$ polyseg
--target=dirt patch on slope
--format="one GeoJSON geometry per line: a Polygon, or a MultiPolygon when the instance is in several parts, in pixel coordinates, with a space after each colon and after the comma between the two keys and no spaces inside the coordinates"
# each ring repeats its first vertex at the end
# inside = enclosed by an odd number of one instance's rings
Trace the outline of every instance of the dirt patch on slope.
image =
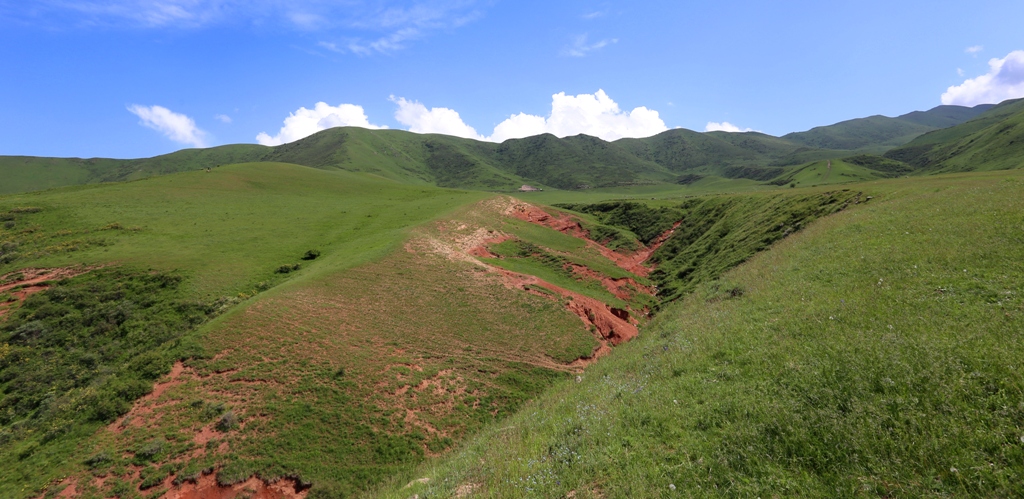
{"type": "Polygon", "coordinates": [[[633,278],[612,278],[594,271],[587,267],[576,264],[569,264],[570,268],[576,276],[586,279],[593,279],[601,282],[602,286],[618,298],[627,301],[631,300],[637,293],[641,293],[649,295],[654,295],[655,291],[653,287],[640,284],[633,278]]]}
{"type": "Polygon", "coordinates": [[[238,498],[257,499],[304,499],[308,494],[308,487],[302,488],[295,479],[281,479],[271,483],[266,482],[254,476],[243,482],[235,485],[225,486],[218,484],[213,473],[199,477],[196,483],[185,483],[166,492],[160,499],[234,499],[238,498]]]}
{"type": "Polygon", "coordinates": [[[567,214],[557,215],[550,214],[538,207],[527,203],[514,203],[506,209],[505,214],[532,223],[544,226],[587,241],[588,245],[623,269],[641,277],[647,277],[652,269],[645,264],[653,254],[674,232],[682,222],[676,222],[671,229],[660,235],[648,245],[632,253],[622,253],[606,247],[591,238],[589,232],[584,229],[578,220],[567,214]]]}
{"type": "Polygon", "coordinates": [[[36,268],[29,268],[7,274],[0,277],[0,294],[5,293],[9,294],[14,300],[0,303],[0,319],[31,295],[48,289],[53,282],[74,277],[90,271],[95,267],[67,267],[50,269],[36,268]]]}
{"type": "Polygon", "coordinates": [[[628,311],[611,307],[597,299],[591,298],[555,285],[534,276],[512,272],[494,267],[494,271],[501,274],[507,286],[524,290],[540,296],[555,299],[566,299],[566,308],[578,316],[591,331],[600,339],[609,341],[613,345],[618,345],[635,337],[639,334],[637,327],[630,321],[631,317],[628,311]],[[548,291],[541,291],[538,287],[548,291]]]}
{"type": "Polygon", "coordinates": [[[168,390],[182,383],[187,369],[191,375],[195,373],[185,367],[181,361],[177,361],[173,366],[167,380],[162,382],[158,381],[154,385],[153,391],[139,399],[134,403],[128,414],[108,425],[108,430],[116,434],[122,432],[127,426],[140,427],[147,426],[156,407],[155,402],[168,390]]]}

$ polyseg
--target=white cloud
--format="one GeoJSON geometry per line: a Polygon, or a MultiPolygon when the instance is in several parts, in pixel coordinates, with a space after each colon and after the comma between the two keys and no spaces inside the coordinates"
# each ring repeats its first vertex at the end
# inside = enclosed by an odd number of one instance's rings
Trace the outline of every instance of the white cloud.
{"type": "MultiPolygon", "coordinates": [[[[640,106],[628,112],[624,111],[601,89],[594,94],[567,95],[563,92],[552,96],[551,113],[546,117],[521,113],[511,116],[497,125],[490,136],[484,136],[465,122],[456,110],[440,107],[429,108],[417,101],[391,95],[390,100],[397,105],[394,119],[413,133],[434,133],[494,142],[549,133],[561,137],[585,134],[608,140],[615,140],[626,137],[648,137],[668,129],[657,111],[640,106]]],[[[319,101],[312,110],[303,107],[288,116],[276,137],[262,132],[256,138],[260,144],[272,146],[294,141],[334,126],[356,126],[373,129],[388,128],[371,124],[361,106],[346,103],[335,107],[319,101]]]]}
{"type": "Polygon", "coordinates": [[[990,69],[988,73],[965,81],[960,85],[949,87],[941,97],[941,102],[946,105],[952,105],[973,106],[986,103],[995,104],[1005,100],[1024,97],[1024,49],[1011,52],[1003,59],[994,58],[989,61],[990,69]]]}
{"type": "Polygon", "coordinates": [[[179,143],[196,147],[207,147],[206,132],[197,127],[193,119],[183,114],[176,113],[164,107],[156,105],[150,106],[133,105],[128,107],[129,111],[141,119],[140,124],[158,131],[162,133],[171,140],[179,143]]]}
{"type": "Polygon", "coordinates": [[[957,68],[956,73],[957,71],[958,76],[962,77],[965,76],[965,73],[963,69],[961,68],[957,68]]]}
{"type": "Polygon", "coordinates": [[[435,108],[427,109],[425,105],[415,101],[410,101],[404,98],[391,96],[390,100],[399,106],[395,113],[395,119],[400,123],[408,127],[410,131],[417,133],[436,133],[480,140],[487,140],[478,134],[474,128],[464,123],[458,112],[447,108],[435,108]]]}
{"type": "Polygon", "coordinates": [[[982,51],[983,51],[984,47],[980,45],[974,45],[976,46],[972,46],[965,49],[965,53],[967,53],[975,56],[982,51]]]}
{"type": "Polygon", "coordinates": [[[215,114],[214,118],[223,123],[228,124],[232,123],[233,119],[229,116],[224,114],[215,114]]]}
{"type": "Polygon", "coordinates": [[[734,133],[741,132],[751,132],[756,130],[749,128],[742,129],[739,127],[728,122],[708,122],[703,131],[708,132],[721,131],[734,133]]]}
{"type": "Polygon", "coordinates": [[[520,113],[512,116],[495,127],[494,133],[487,139],[498,142],[513,138],[520,138],[543,133],[551,133],[560,137],[581,134],[586,134],[608,140],[615,140],[626,137],[646,137],[665,131],[667,127],[657,111],[642,107],[638,107],[629,112],[622,111],[617,104],[601,89],[594,94],[567,95],[563,92],[553,95],[551,113],[547,118],[520,113]]]}
{"type": "Polygon", "coordinates": [[[584,57],[591,52],[601,49],[609,45],[617,43],[619,39],[606,39],[593,43],[589,43],[588,39],[588,35],[585,34],[575,37],[572,44],[562,49],[562,55],[573,57],[584,57]]]}
{"type": "Polygon", "coordinates": [[[274,146],[292,142],[329,128],[341,126],[353,126],[371,129],[380,129],[388,127],[371,124],[361,106],[350,104],[342,104],[338,106],[331,106],[323,102],[317,102],[312,110],[302,107],[284,119],[284,125],[275,137],[263,132],[259,133],[256,138],[257,142],[263,145],[274,146]]]}

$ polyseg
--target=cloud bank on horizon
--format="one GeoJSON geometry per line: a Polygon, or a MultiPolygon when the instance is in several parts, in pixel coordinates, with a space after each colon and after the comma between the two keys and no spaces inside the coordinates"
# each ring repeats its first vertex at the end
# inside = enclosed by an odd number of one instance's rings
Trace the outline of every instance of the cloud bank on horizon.
{"type": "Polygon", "coordinates": [[[269,146],[275,146],[295,141],[329,128],[343,126],[355,126],[370,129],[383,129],[388,127],[371,124],[362,106],[350,104],[342,104],[338,106],[331,106],[324,102],[317,102],[312,109],[301,107],[286,118],[282,127],[274,137],[265,132],[258,134],[256,139],[259,144],[269,146]]]}
{"type": "Polygon", "coordinates": [[[721,131],[733,133],[748,132],[752,132],[757,131],[751,128],[742,128],[726,121],[724,122],[708,122],[703,131],[708,132],[721,131]]]}
{"type": "Polygon", "coordinates": [[[968,79],[959,85],[949,87],[946,92],[941,95],[941,102],[945,105],[958,105],[971,107],[981,104],[996,104],[1006,100],[1024,97],[1024,50],[1017,50],[1009,53],[1005,58],[994,58],[989,61],[989,72],[975,78],[968,79]]]}
{"type": "MultiPolygon", "coordinates": [[[[601,89],[594,94],[567,95],[563,92],[553,95],[551,112],[547,117],[520,113],[511,116],[497,125],[489,136],[482,135],[473,127],[465,123],[457,111],[442,107],[429,108],[420,102],[393,96],[389,98],[397,107],[393,118],[413,133],[436,133],[478,140],[496,142],[548,133],[561,137],[580,134],[586,134],[608,140],[630,137],[646,137],[669,130],[657,111],[640,106],[627,113],[601,89]]],[[[276,145],[294,141],[335,126],[356,126],[373,129],[387,127],[371,124],[361,106],[350,104],[334,106],[319,101],[312,111],[303,107],[288,116],[276,137],[262,132],[256,138],[261,145],[276,145]]]]}

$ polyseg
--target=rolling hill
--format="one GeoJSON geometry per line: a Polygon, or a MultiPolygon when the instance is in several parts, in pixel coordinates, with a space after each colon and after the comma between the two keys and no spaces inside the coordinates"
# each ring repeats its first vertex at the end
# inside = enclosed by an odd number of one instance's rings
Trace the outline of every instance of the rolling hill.
{"type": "Polygon", "coordinates": [[[884,155],[888,158],[904,162],[921,171],[928,172],[978,171],[1018,168],[1024,167],[1024,99],[1003,102],[970,121],[950,128],[934,131],[921,136],[902,147],[891,150],[884,155]]]}
{"type": "MultiPolygon", "coordinates": [[[[184,150],[151,158],[124,160],[108,159],[48,158],[0,156],[0,193],[26,192],[62,186],[131,180],[184,171],[197,171],[229,164],[252,162],[282,162],[322,169],[369,173],[404,183],[509,192],[524,184],[567,190],[663,184],[690,184],[704,177],[769,181],[791,173],[794,167],[824,160],[845,158],[859,152],[881,153],[941,127],[958,125],[988,110],[991,106],[974,107],[941,106],[925,112],[915,112],[895,118],[874,116],[778,137],[757,133],[696,132],[678,128],[644,139],[622,139],[611,142],[583,135],[562,138],[546,135],[510,140],[497,144],[441,135],[420,135],[398,130],[369,130],[349,127],[325,130],[295,142],[274,147],[244,144],[184,150]]],[[[948,136],[930,134],[926,141],[948,136]]]]}
{"type": "MultiPolygon", "coordinates": [[[[1024,274],[1019,233],[1023,179],[1020,171],[918,175],[945,170],[1017,168],[1022,101],[995,106],[967,122],[924,135],[885,156],[808,147],[768,135],[670,131],[644,139],[540,136],[494,144],[435,135],[338,127],[277,148],[237,145],[129,161],[4,158],[20,183],[94,182],[0,197],[0,495],[7,497],[147,498],[200,497],[642,497],[668,494],[797,495],[1014,495],[1023,474],[1017,396],[1024,385],[1017,371],[1024,274]],[[759,190],[697,196],[674,183],[742,182],[759,190]],[[552,207],[486,191],[516,188],[521,181],[562,188],[522,196],[558,204],[552,207]]],[[[912,119],[933,124],[970,114],[955,107],[912,119]]]]}
{"type": "Polygon", "coordinates": [[[879,153],[891,148],[903,145],[917,137],[933,130],[958,125],[976,117],[993,107],[992,105],[980,105],[972,108],[957,106],[940,106],[924,112],[917,111],[893,118],[878,115],[869,117],[845,121],[827,126],[813,128],[805,132],[796,132],[785,135],[781,138],[810,147],[824,149],[832,149],[879,153]]]}

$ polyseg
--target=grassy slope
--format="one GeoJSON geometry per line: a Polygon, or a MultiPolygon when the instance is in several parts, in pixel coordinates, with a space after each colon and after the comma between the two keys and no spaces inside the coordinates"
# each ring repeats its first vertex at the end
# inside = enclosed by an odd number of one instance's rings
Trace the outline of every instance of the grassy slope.
{"type": "Polygon", "coordinates": [[[432,218],[444,211],[485,195],[425,187],[406,186],[360,174],[322,171],[294,165],[263,163],[216,168],[211,173],[195,172],[110,185],[78,187],[0,198],[0,209],[22,206],[41,207],[41,213],[24,216],[18,227],[3,234],[5,238],[26,239],[22,252],[27,258],[0,267],[0,274],[22,266],[94,265],[113,261],[167,270],[176,269],[189,273],[196,291],[205,297],[251,290],[256,283],[271,278],[277,266],[296,262],[308,248],[344,255],[345,265],[353,265],[384,254],[401,236],[402,229],[432,218]],[[62,241],[100,239],[103,243],[74,251],[60,251],[62,241]],[[113,223],[132,230],[98,230],[113,223]],[[28,236],[22,233],[34,227],[42,228],[28,236]]]}
{"type": "Polygon", "coordinates": [[[581,384],[562,383],[503,424],[485,431],[457,453],[395,480],[395,488],[380,491],[383,497],[449,497],[461,486],[491,497],[574,497],[743,496],[1009,496],[1019,493],[1024,450],[1020,331],[1024,329],[1024,242],[1021,238],[1024,176],[1015,172],[892,180],[864,185],[874,201],[818,222],[667,309],[638,339],[587,371],[581,384]],[[410,478],[431,477],[431,482],[399,490],[410,478]]]}
{"type": "MultiPolygon", "coordinates": [[[[25,267],[49,267],[69,265],[115,265],[127,269],[172,271],[185,278],[179,299],[208,302],[219,297],[243,298],[286,280],[297,284],[377,259],[393,250],[406,235],[406,229],[487,195],[476,193],[400,185],[362,174],[322,171],[293,165],[264,163],[216,168],[212,173],[194,172],[111,185],[76,187],[0,198],[0,213],[19,207],[41,208],[40,212],[17,212],[12,226],[0,228],[0,242],[17,242],[18,258],[0,267],[0,275],[25,267]],[[304,269],[286,276],[274,272],[280,265],[297,263],[308,249],[319,249],[324,255],[313,262],[302,262],[304,269]]],[[[43,442],[43,434],[4,435],[0,495],[7,497],[31,490],[71,469],[80,468],[86,447],[80,447],[100,425],[100,421],[82,422],[62,438],[43,442]]],[[[170,351],[174,345],[159,345],[154,352],[170,351]]],[[[13,338],[4,338],[3,343],[19,346],[13,338]]],[[[80,399],[69,392],[72,401],[80,399]]]]}
{"type": "MultiPolygon", "coordinates": [[[[127,421],[123,433],[101,431],[70,465],[73,470],[88,455],[122,456],[136,454],[134,458],[112,459],[97,467],[97,474],[122,475],[129,463],[139,462],[137,448],[162,441],[161,455],[141,462],[148,476],[189,475],[209,466],[219,468],[218,479],[230,484],[256,473],[263,477],[298,476],[315,484],[313,495],[329,497],[351,494],[396,473],[406,472],[428,453],[440,452],[486,423],[499,419],[563,375],[560,364],[591,354],[596,342],[580,321],[555,301],[505,287],[495,275],[480,274],[479,266],[438,256],[425,241],[457,240],[487,226],[557,251],[600,272],[612,264],[574,239],[551,230],[502,218],[486,206],[470,205],[440,221],[416,229],[405,250],[394,251],[378,261],[340,272],[325,272],[272,289],[251,306],[228,314],[207,327],[201,338],[212,357],[189,362],[196,373],[158,399],[146,401],[140,407],[159,407],[140,428],[127,421]],[[214,434],[213,443],[197,443],[199,428],[209,428],[226,409],[237,415],[245,426],[237,430],[214,434]]],[[[118,477],[106,486],[126,487],[118,477]]],[[[570,283],[567,288],[587,288],[587,283],[570,283]]]]}
{"type": "Polygon", "coordinates": [[[783,138],[810,147],[826,149],[857,150],[872,152],[882,152],[889,148],[905,144],[918,136],[935,129],[935,127],[883,116],[871,116],[842,122],[827,126],[813,128],[805,132],[798,132],[785,135],[783,138]]]}
{"type": "MultiPolygon", "coordinates": [[[[17,242],[18,258],[0,268],[0,274],[29,266],[112,265],[127,269],[170,271],[184,277],[177,300],[229,298],[228,305],[256,295],[181,340],[205,346],[206,358],[189,361],[196,376],[158,398],[141,402],[116,432],[104,428],[104,420],[84,420],[55,438],[23,432],[3,432],[0,496],[29,495],[55,477],[83,470],[89,457],[97,473],[111,476],[103,492],[79,482],[86,496],[131,492],[139,482],[152,484],[173,473],[189,474],[208,466],[221,467],[221,479],[229,481],[259,473],[266,477],[298,475],[317,484],[316,494],[350,493],[411,467],[427,454],[439,452],[486,423],[501,417],[563,375],[564,363],[590,354],[597,343],[580,321],[558,302],[507,288],[493,277],[482,276],[475,265],[443,259],[417,245],[413,254],[401,249],[409,228],[489,195],[399,184],[370,175],[327,171],[280,163],[260,163],[229,166],[110,185],[73,187],[0,198],[0,213],[14,213],[13,226],[0,232],[1,242],[17,242]],[[192,437],[230,412],[243,426],[223,434],[215,432],[210,444],[192,437]],[[275,268],[296,263],[303,265],[299,273],[277,274],[275,268]],[[313,262],[298,260],[308,248],[322,251],[313,262]],[[160,408],[154,416],[135,413],[155,404],[160,408]],[[125,481],[131,466],[141,466],[141,474],[125,481]]],[[[492,211],[460,208],[452,225],[419,227],[414,240],[471,235],[473,227],[488,226],[557,252],[565,259],[615,277],[631,276],[578,240],[519,220],[501,220],[492,211]]],[[[158,365],[152,378],[165,374],[173,357],[194,355],[180,350],[175,341],[151,347],[158,365]]],[[[623,305],[593,282],[554,278],[560,285],[623,305]]],[[[73,405],[90,401],[87,387],[63,397],[73,405]]],[[[33,347],[10,340],[16,349],[33,347]]]]}
{"type": "Polygon", "coordinates": [[[772,182],[784,185],[792,183],[797,186],[804,187],[814,185],[822,185],[846,183],[873,180],[887,177],[888,175],[862,166],[838,159],[834,159],[814,162],[796,167],[788,168],[786,173],[772,182]]]}
{"type": "Polygon", "coordinates": [[[903,147],[886,152],[886,157],[902,161],[927,172],[939,172],[1020,168],[1024,163],[1021,159],[1024,154],[1024,100],[1008,101],[992,108],[976,118],[961,125],[925,134],[903,147]]]}
{"type": "Polygon", "coordinates": [[[902,115],[897,117],[898,119],[936,128],[945,128],[955,126],[968,121],[996,106],[991,104],[982,104],[974,107],[970,107],[951,105],[945,105],[939,106],[927,111],[916,111],[902,115]]]}

